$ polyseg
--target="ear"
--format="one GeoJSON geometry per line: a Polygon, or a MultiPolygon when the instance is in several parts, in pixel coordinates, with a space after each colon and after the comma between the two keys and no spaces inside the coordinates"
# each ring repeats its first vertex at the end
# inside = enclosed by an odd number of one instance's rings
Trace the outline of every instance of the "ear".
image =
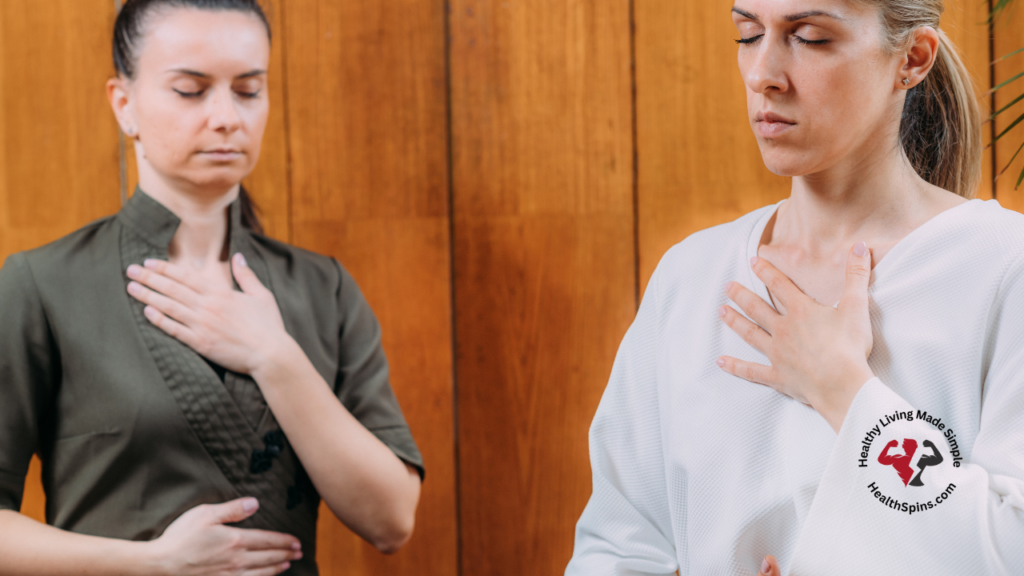
{"type": "Polygon", "coordinates": [[[906,49],[896,81],[896,88],[901,89],[910,89],[924,81],[934,64],[938,55],[940,41],[939,32],[930,26],[922,26],[915,30],[906,49]],[[908,79],[909,83],[904,83],[903,79],[908,79]]]}
{"type": "Polygon", "coordinates": [[[106,87],[107,96],[118,123],[122,131],[131,138],[137,138],[138,134],[137,123],[134,116],[134,112],[129,87],[129,81],[122,77],[115,77],[108,80],[106,87]]]}

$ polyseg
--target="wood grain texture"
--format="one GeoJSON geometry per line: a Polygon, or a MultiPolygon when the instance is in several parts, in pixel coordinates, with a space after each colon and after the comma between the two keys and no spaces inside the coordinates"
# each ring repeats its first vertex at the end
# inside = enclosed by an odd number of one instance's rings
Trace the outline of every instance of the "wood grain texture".
{"type": "Polygon", "coordinates": [[[413,538],[397,555],[386,557],[360,541],[322,507],[318,556],[323,574],[451,575],[457,573],[450,267],[448,204],[447,107],[445,74],[444,5],[441,0],[398,0],[388,3],[324,0],[288,0],[284,5],[293,235],[296,245],[336,257],[353,274],[381,322],[385,349],[391,364],[392,383],[428,468],[413,538]]]}
{"type": "MultiPolygon", "coordinates": [[[[1024,47],[1024,5],[1018,0],[997,19],[993,27],[994,35],[994,55],[998,58],[1024,47]]],[[[1024,185],[1018,188],[1016,183],[1021,171],[1024,167],[1024,152],[1023,150],[1010,167],[996,181],[996,190],[997,198],[1003,207],[1024,212],[1024,185]]],[[[1006,168],[1011,159],[1024,143],[1024,124],[1020,124],[995,143],[997,174],[1006,168]]],[[[1001,83],[1024,70],[1024,52],[1014,56],[995,65],[995,85],[1001,83]]],[[[1020,79],[996,92],[996,110],[1003,108],[1024,91],[1024,79],[1020,79]]],[[[1024,100],[998,116],[995,123],[997,134],[1007,128],[1015,118],[1024,113],[1024,100]]]]}
{"type": "Polygon", "coordinates": [[[572,553],[574,526],[591,492],[587,431],[607,380],[617,346],[635,313],[635,265],[633,249],[632,149],[629,3],[603,0],[568,0],[564,2],[458,0],[450,4],[450,47],[455,233],[455,286],[458,384],[462,574],[561,575],[572,553]]]}
{"type": "Polygon", "coordinates": [[[763,164],[759,148],[747,120],[745,87],[736,63],[736,31],[729,14],[733,1],[681,2],[674,0],[646,0],[635,3],[636,39],[637,145],[639,153],[638,200],[640,276],[644,288],[663,253],[692,233],[734,219],[757,208],[789,196],[791,180],[771,174],[763,164]]]}
{"type": "MultiPolygon", "coordinates": [[[[115,14],[111,0],[56,0],[48,3],[29,0],[3,0],[0,4],[0,261],[10,254],[43,245],[119,208],[117,128],[104,94],[104,82],[113,74],[108,42],[115,14]]],[[[45,502],[38,459],[34,459],[28,475],[22,510],[31,517],[43,522],[45,502]]]]}
{"type": "Polygon", "coordinates": [[[116,126],[104,94],[104,83],[112,73],[109,44],[115,9],[110,0],[56,0],[48,3],[29,0],[5,0],[0,5],[0,132],[4,137],[0,157],[0,253],[3,257],[53,240],[118,209],[118,154],[116,126]]]}

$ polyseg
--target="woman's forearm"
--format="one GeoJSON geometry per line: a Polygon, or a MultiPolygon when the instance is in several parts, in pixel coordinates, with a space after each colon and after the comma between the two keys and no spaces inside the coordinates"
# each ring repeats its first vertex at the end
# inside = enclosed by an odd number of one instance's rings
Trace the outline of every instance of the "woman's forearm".
{"type": "Polygon", "coordinates": [[[411,536],[420,489],[419,474],[400,459],[346,410],[297,344],[289,339],[252,375],[318,491],[334,514],[358,534],[386,554],[396,551],[411,536]]]}
{"type": "Polygon", "coordinates": [[[0,576],[116,576],[151,575],[159,572],[150,560],[149,543],[128,541],[75,534],[41,523],[14,511],[2,510],[0,514],[0,576]]]}

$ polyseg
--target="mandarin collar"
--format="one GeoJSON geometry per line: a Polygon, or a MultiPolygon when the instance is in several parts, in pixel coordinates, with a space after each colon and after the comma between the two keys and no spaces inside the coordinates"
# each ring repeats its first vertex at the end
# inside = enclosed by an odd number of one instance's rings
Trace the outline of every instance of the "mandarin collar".
{"type": "MultiPolygon", "coordinates": [[[[165,254],[182,220],[165,206],[147,194],[137,185],[133,194],[124,205],[117,215],[122,223],[133,230],[138,236],[165,254]]],[[[238,239],[246,232],[241,222],[240,199],[236,198],[229,206],[230,226],[230,249],[232,253],[238,249],[238,239]]]]}

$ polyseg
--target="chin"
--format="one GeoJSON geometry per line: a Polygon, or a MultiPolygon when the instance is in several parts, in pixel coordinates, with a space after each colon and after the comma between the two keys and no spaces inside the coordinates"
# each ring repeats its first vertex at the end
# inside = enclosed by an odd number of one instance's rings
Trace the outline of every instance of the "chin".
{"type": "Polygon", "coordinates": [[[785,150],[775,146],[768,148],[761,146],[762,159],[767,169],[775,175],[786,177],[794,177],[803,176],[812,173],[817,164],[814,158],[810,158],[808,154],[803,154],[793,150],[785,150]]]}
{"type": "Polygon", "coordinates": [[[215,189],[226,190],[241,182],[252,171],[247,168],[235,165],[227,165],[223,166],[209,167],[193,171],[185,177],[196,187],[203,189],[215,189]]]}

